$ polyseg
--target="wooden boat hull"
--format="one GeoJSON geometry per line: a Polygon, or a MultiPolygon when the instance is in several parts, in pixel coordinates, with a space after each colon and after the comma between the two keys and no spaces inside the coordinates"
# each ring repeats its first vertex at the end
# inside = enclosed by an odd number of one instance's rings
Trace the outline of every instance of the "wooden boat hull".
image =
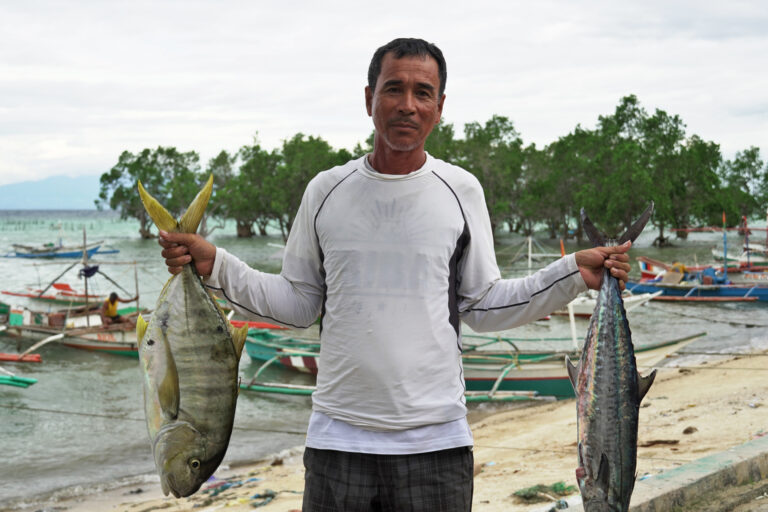
{"type": "Polygon", "coordinates": [[[745,285],[713,285],[691,284],[672,284],[628,281],[625,287],[633,293],[653,293],[661,290],[662,294],[652,300],[672,300],[697,302],[718,301],[768,301],[768,286],[755,284],[745,285]]]}
{"type": "MultiPolygon", "coordinates": [[[[29,252],[17,250],[6,256],[8,257],[25,258],[29,259],[32,258],[66,258],[75,259],[83,257],[83,249],[69,251],[67,250],[60,251],[54,250],[43,252],[29,252]]],[[[96,246],[91,248],[86,249],[88,259],[99,251],[100,246],[96,246]]]]}
{"type": "Polygon", "coordinates": [[[67,318],[64,313],[52,312],[53,313],[31,311],[25,308],[11,308],[9,323],[7,327],[7,333],[12,336],[21,336],[32,340],[36,340],[63,333],[64,337],[56,342],[69,347],[138,358],[138,346],[135,328],[122,324],[106,327],[102,327],[99,314],[93,314],[67,318]]]}
{"type": "MultiPolygon", "coordinates": [[[[466,352],[463,357],[464,378],[467,392],[534,392],[541,396],[548,396],[562,399],[574,397],[574,392],[568,376],[564,358],[566,352],[523,353],[508,351],[501,352],[479,350],[466,352]]],[[[316,374],[319,356],[317,349],[313,349],[310,342],[300,348],[294,339],[294,346],[279,346],[279,338],[285,338],[274,334],[271,342],[255,342],[253,335],[246,339],[246,350],[252,359],[259,362],[276,362],[287,368],[302,372],[316,374]]],[[[638,369],[645,369],[657,364],[676,351],[681,349],[704,334],[703,333],[685,338],[641,346],[635,352],[638,369]]],[[[574,358],[579,358],[577,353],[567,352],[574,358]]]]}
{"type": "Polygon", "coordinates": [[[74,306],[89,304],[97,304],[103,302],[107,296],[92,294],[86,294],[83,292],[72,289],[67,283],[53,283],[51,291],[41,295],[42,290],[29,288],[25,291],[21,292],[17,292],[6,290],[0,292],[5,295],[21,297],[53,303],[70,304],[74,306]]]}
{"type": "MultiPolygon", "coordinates": [[[[596,304],[596,298],[591,296],[580,295],[570,303],[575,316],[585,318],[591,317],[596,304]]],[[[625,308],[628,312],[632,309],[641,305],[653,299],[655,295],[648,293],[641,293],[627,295],[623,297],[625,308]]],[[[566,308],[553,312],[554,315],[569,315],[568,310],[566,308]]]]}
{"type": "MultiPolygon", "coordinates": [[[[567,371],[564,359],[565,353],[550,353],[550,357],[537,361],[529,362],[518,356],[517,363],[504,363],[504,359],[514,358],[515,354],[507,352],[499,354],[497,362],[488,362],[488,357],[479,351],[472,355],[484,358],[478,363],[465,354],[464,359],[464,372],[467,389],[473,391],[488,391],[495,387],[501,391],[516,391],[523,390],[536,391],[540,395],[553,396],[558,399],[571,398],[575,396],[567,371]]],[[[639,346],[635,350],[637,367],[642,371],[653,367],[675,352],[683,348],[705,333],[700,333],[695,335],[670,341],[639,346]]],[[[579,359],[578,353],[571,353],[571,358],[579,359]]]]}

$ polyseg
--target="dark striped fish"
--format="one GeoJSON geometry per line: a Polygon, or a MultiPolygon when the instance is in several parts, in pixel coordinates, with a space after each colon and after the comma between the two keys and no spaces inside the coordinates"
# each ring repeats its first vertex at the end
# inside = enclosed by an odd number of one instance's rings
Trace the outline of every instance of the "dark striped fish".
{"type": "MultiPolygon", "coordinates": [[[[162,290],[149,324],[140,316],[137,323],[140,362],[143,371],[145,412],[155,462],[164,494],[172,493],[176,498],[192,495],[206,481],[219,465],[226,451],[233,425],[238,389],[238,365],[247,332],[247,325],[238,331],[234,329],[202,284],[201,280],[191,264],[186,264],[181,273],[171,277],[162,290]]],[[[164,230],[192,233],[196,231],[211,194],[212,177],[178,222],[138,183],[140,195],[145,208],[157,226],[164,230]]]]}
{"type": "MultiPolygon", "coordinates": [[[[569,375],[577,397],[578,463],[576,473],[585,512],[627,512],[635,481],[639,405],[653,382],[655,370],[647,377],[641,377],[637,370],[632,341],[618,280],[606,269],[579,363],[576,367],[566,358],[569,375]]],[[[597,231],[582,209],[582,223],[591,242],[596,246],[619,245],[638,236],[651,216],[654,207],[652,203],[628,231],[617,240],[608,239],[597,231]]]]}

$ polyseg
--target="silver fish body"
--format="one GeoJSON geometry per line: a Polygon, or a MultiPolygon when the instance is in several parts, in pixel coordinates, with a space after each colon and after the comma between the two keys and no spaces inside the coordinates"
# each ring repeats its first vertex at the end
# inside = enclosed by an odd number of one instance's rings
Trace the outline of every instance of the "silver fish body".
{"type": "MultiPolygon", "coordinates": [[[[149,323],[140,318],[137,324],[140,362],[144,377],[143,382],[145,413],[154,458],[164,494],[172,493],[177,498],[194,494],[219,465],[226,451],[233,425],[238,391],[238,366],[246,331],[234,331],[218,306],[205,288],[192,265],[183,266],[182,272],[171,277],[162,290],[149,323]]],[[[141,187],[143,201],[154,220],[152,199],[141,187]]],[[[168,229],[161,218],[156,220],[163,229],[168,229]]]]}
{"type": "MultiPolygon", "coordinates": [[[[640,402],[652,384],[655,372],[644,378],[638,374],[630,331],[618,281],[605,269],[600,290],[578,366],[567,362],[570,377],[577,397],[578,465],[576,472],[585,512],[626,512],[628,508],[635,481],[638,423],[640,402]]],[[[652,204],[637,223],[618,241],[608,240],[599,235],[584,215],[585,225],[591,226],[587,231],[595,245],[615,245],[634,238],[641,232],[652,211],[652,204]]]]}

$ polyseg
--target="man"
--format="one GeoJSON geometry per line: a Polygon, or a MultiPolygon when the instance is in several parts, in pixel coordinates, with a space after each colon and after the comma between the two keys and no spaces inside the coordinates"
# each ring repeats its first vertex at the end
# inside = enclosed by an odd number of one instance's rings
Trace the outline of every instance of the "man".
{"type": "Polygon", "coordinates": [[[114,324],[125,323],[132,325],[133,323],[129,318],[123,317],[117,313],[118,302],[125,303],[133,302],[138,299],[138,296],[128,299],[122,299],[114,292],[112,292],[102,305],[100,312],[102,326],[106,327],[114,324]]]}
{"type": "Polygon", "coordinates": [[[488,214],[480,184],[470,173],[425,154],[423,143],[442,115],[447,68],[440,49],[420,39],[397,39],[377,50],[371,62],[365,96],[367,112],[376,127],[373,153],[318,174],[307,187],[286,246],[281,275],[272,275],[253,270],[235,257],[195,235],[161,233],[162,254],[172,274],[192,260],[208,286],[225,296],[240,313],[301,328],[321,317],[321,361],[306,442],[304,511],[465,511],[471,509],[473,468],[472,435],[467,423],[461,357],[460,319],[477,331],[502,330],[534,320],[566,304],[582,290],[599,287],[604,266],[622,281],[627,280],[629,246],[590,249],[569,255],[526,279],[500,279],[488,214]]]}

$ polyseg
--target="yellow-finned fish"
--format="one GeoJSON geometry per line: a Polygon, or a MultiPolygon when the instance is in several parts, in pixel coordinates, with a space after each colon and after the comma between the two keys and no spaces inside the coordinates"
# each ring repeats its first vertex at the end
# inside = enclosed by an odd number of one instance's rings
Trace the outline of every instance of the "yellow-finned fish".
{"type": "MultiPolygon", "coordinates": [[[[171,493],[176,497],[185,497],[195,493],[217,468],[225,454],[233,426],[238,390],[238,364],[246,338],[247,326],[235,331],[203,284],[192,264],[186,264],[180,273],[171,277],[162,290],[149,323],[140,316],[137,322],[137,334],[143,379],[145,414],[155,462],[165,496],[171,493]]],[[[211,194],[213,181],[211,177],[178,222],[138,183],[140,196],[146,210],[158,228],[171,232],[196,233],[211,194]]]]}

